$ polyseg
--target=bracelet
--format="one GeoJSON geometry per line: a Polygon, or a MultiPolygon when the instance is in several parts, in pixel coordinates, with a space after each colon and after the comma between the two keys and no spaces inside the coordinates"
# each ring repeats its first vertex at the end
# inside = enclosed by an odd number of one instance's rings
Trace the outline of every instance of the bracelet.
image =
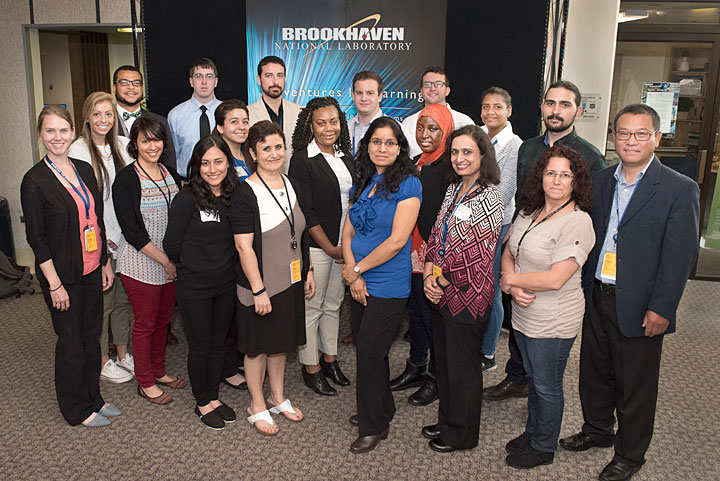
{"type": "Polygon", "coordinates": [[[309,272],[313,272],[314,270],[314,266],[310,266],[308,269],[309,272]]]}
{"type": "Polygon", "coordinates": [[[432,277],[432,274],[429,274],[423,278],[423,282],[427,280],[428,278],[432,277]]]}
{"type": "Polygon", "coordinates": [[[54,289],[50,289],[49,292],[54,292],[61,288],[62,286],[63,288],[63,286],[62,282],[59,286],[54,289]]]}
{"type": "Polygon", "coordinates": [[[264,286],[263,288],[256,292],[252,292],[253,297],[254,296],[258,296],[266,292],[266,288],[264,286]]]}
{"type": "Polygon", "coordinates": [[[449,284],[443,286],[440,282],[439,277],[439,275],[436,279],[437,286],[444,290],[445,289],[450,286],[450,283],[447,283],[449,284]]]}

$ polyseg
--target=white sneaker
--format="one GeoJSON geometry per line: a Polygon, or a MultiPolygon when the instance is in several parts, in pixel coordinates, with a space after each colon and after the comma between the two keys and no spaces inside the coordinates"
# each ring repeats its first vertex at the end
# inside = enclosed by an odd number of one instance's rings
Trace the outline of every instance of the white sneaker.
{"type": "Polygon", "coordinates": [[[100,378],[106,381],[113,383],[124,383],[132,380],[134,375],[121,368],[110,358],[103,367],[101,371],[100,378]]]}
{"type": "Polygon", "coordinates": [[[134,359],[131,353],[127,353],[125,358],[117,360],[117,366],[133,374],[135,373],[134,368],[134,359]]]}

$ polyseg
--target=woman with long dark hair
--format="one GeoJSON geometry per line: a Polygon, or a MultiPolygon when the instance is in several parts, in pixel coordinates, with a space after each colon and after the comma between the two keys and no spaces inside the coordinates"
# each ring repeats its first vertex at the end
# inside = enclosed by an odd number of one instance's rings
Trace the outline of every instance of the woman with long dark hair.
{"type": "Polygon", "coordinates": [[[339,333],[339,315],[345,292],[342,270],[341,232],[349,204],[349,191],[352,186],[354,170],[346,118],[337,101],[330,97],[312,98],[301,112],[293,136],[293,155],[291,159],[288,176],[297,182],[303,194],[301,200],[310,236],[310,255],[314,269],[316,284],[315,295],[306,300],[305,321],[307,343],[298,353],[303,379],[306,385],[320,395],[336,395],[336,390],[328,383],[327,379],[340,386],[349,386],[350,382],[343,373],[337,360],[337,348],[339,333]]]}
{"type": "Polygon", "coordinates": [[[188,371],[191,385],[196,401],[195,412],[207,426],[213,429],[223,429],[226,422],[235,422],[235,412],[219,400],[219,388],[225,356],[225,342],[234,314],[236,301],[235,290],[237,259],[229,217],[230,198],[238,182],[229,160],[232,155],[228,146],[219,136],[211,135],[201,139],[195,146],[189,164],[188,183],[173,200],[170,210],[167,230],[163,243],[167,256],[177,265],[178,281],[178,301],[186,327],[189,347],[188,358],[188,371]]]}
{"type": "Polygon", "coordinates": [[[403,314],[410,290],[411,273],[410,236],[419,212],[422,194],[414,163],[408,156],[408,144],[399,124],[390,117],[382,117],[373,121],[362,140],[356,165],[357,177],[350,194],[351,207],[343,227],[342,248],[344,261],[343,276],[350,287],[352,297],[351,310],[353,329],[356,335],[357,359],[357,373],[356,392],[358,414],[350,417],[349,422],[359,427],[359,437],[349,446],[352,453],[363,453],[373,450],[381,440],[387,438],[390,422],[396,409],[390,387],[388,355],[393,338],[403,314]]]}
{"type": "Polygon", "coordinates": [[[526,469],[553,462],[561,427],[564,407],[563,379],[569,353],[582,324],[585,308],[585,300],[581,284],[581,269],[595,243],[595,235],[589,212],[593,205],[592,185],[586,164],[578,152],[564,145],[557,144],[544,153],[527,179],[519,205],[520,213],[510,229],[510,237],[502,259],[501,288],[513,297],[512,324],[528,378],[528,417],[523,434],[507,443],[506,463],[512,467],[526,469]]]}

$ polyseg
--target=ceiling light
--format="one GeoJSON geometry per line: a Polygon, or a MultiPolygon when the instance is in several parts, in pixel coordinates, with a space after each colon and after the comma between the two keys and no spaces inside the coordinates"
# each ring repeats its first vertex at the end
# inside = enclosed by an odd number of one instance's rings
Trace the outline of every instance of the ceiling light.
{"type": "Polygon", "coordinates": [[[627,10],[621,11],[618,15],[618,23],[623,23],[625,22],[639,20],[648,18],[648,14],[647,10],[627,10]]]}

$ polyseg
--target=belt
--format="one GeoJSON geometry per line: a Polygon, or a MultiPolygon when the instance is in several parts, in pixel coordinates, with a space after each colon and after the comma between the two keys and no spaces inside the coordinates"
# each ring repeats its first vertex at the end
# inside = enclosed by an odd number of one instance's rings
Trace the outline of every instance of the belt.
{"type": "Polygon", "coordinates": [[[604,283],[599,280],[595,278],[594,281],[595,284],[599,289],[602,293],[610,295],[615,295],[616,287],[616,286],[617,285],[604,283]]]}

